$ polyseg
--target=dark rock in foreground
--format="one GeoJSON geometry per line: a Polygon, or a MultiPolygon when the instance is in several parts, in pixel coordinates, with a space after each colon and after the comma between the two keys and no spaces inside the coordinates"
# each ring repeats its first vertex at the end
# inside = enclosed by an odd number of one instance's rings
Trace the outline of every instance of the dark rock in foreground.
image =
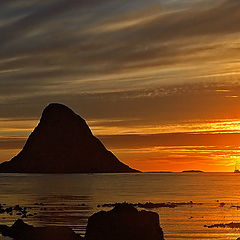
{"type": "Polygon", "coordinates": [[[47,240],[45,239],[53,240],[57,239],[58,240],[78,240],[82,239],[79,235],[75,234],[70,228],[64,227],[34,227],[30,225],[26,224],[21,220],[17,220],[11,227],[9,227],[5,225],[0,225],[0,232],[3,236],[7,236],[12,238],[16,240],[47,240]]]}
{"type": "Polygon", "coordinates": [[[211,228],[238,228],[239,230],[240,226],[240,223],[236,223],[232,222],[231,223],[223,224],[224,223],[218,224],[208,225],[204,225],[204,227],[211,228]]]}
{"type": "Polygon", "coordinates": [[[112,172],[116,173],[123,172],[138,172],[119,161],[114,154],[106,149],[99,139],[94,136],[88,126],[84,119],[62,104],[49,104],[44,110],[39,124],[31,134],[21,152],[10,161],[0,164],[0,172],[16,173],[103,173],[112,172]]]}
{"type": "MultiPolygon", "coordinates": [[[[159,203],[154,203],[150,202],[142,203],[128,203],[128,205],[129,205],[140,208],[148,209],[165,208],[174,208],[180,206],[186,206],[201,205],[201,203],[195,203],[191,201],[187,202],[177,202],[159,203]]],[[[97,206],[99,207],[114,207],[123,203],[105,203],[107,204],[99,205],[97,206]]]]}
{"type": "Polygon", "coordinates": [[[4,208],[2,204],[0,204],[0,214],[2,214],[6,213],[10,215],[14,215],[13,214],[14,211],[16,215],[20,215],[24,218],[29,217],[27,216],[32,216],[32,214],[28,214],[27,207],[21,207],[18,205],[12,206],[14,207],[10,206],[4,208]]]}
{"type": "MultiPolygon", "coordinates": [[[[139,211],[133,206],[126,203],[116,205],[111,211],[101,211],[94,214],[89,218],[86,231],[85,240],[164,240],[163,232],[159,224],[159,217],[157,213],[143,210],[139,211]]],[[[84,239],[79,235],[75,234],[74,231],[67,227],[34,227],[25,223],[21,220],[17,220],[11,227],[4,225],[0,225],[0,232],[2,235],[10,237],[16,240],[47,240],[45,239],[54,240],[79,240],[84,239]]]]}
{"type": "Polygon", "coordinates": [[[138,211],[134,206],[127,204],[118,204],[111,210],[107,212],[105,211],[101,211],[94,214],[89,218],[85,236],[86,240],[148,240],[163,240],[164,238],[163,232],[159,224],[159,217],[157,213],[141,210],[143,211],[138,211]]]}

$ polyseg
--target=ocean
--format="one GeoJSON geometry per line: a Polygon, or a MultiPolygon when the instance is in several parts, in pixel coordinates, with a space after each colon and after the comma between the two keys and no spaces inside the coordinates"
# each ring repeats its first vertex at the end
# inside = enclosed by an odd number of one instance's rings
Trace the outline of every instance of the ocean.
{"type": "MultiPolygon", "coordinates": [[[[240,235],[240,229],[220,228],[207,228],[203,225],[208,225],[233,222],[240,222],[240,210],[233,206],[240,205],[240,174],[228,173],[144,173],[140,174],[31,174],[0,174],[0,201],[5,207],[19,205],[24,207],[28,207],[29,216],[24,221],[35,226],[45,226],[49,225],[70,226],[77,232],[83,234],[86,226],[88,217],[97,211],[111,209],[97,206],[105,203],[126,202],[137,203],[154,202],[152,203],[167,202],[187,202],[192,201],[200,205],[188,205],[178,206],[174,208],[165,208],[151,209],[159,214],[161,226],[163,229],[166,240],[186,239],[191,240],[195,239],[202,240],[212,239],[225,240],[236,240],[240,235]]],[[[1,224],[11,225],[14,221],[20,217],[14,213],[11,216],[5,213],[0,214],[1,224]]],[[[0,237],[0,239],[8,239],[6,238],[0,237]]]]}

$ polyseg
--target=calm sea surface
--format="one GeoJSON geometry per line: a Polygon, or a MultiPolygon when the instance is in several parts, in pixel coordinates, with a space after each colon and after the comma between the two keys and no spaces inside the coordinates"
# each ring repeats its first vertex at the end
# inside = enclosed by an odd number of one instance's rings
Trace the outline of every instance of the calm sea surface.
{"type": "MultiPolygon", "coordinates": [[[[31,207],[28,212],[34,215],[26,218],[25,221],[36,226],[57,225],[71,226],[77,232],[84,233],[88,217],[95,212],[101,210],[97,206],[98,204],[120,202],[126,201],[134,203],[139,202],[143,203],[149,201],[156,203],[161,202],[185,202],[192,201],[198,203],[202,203],[202,205],[187,206],[179,206],[175,208],[163,208],[151,210],[158,212],[160,217],[160,222],[164,232],[166,240],[185,239],[191,240],[194,239],[204,240],[209,239],[228,240],[234,240],[240,236],[240,230],[236,229],[220,228],[209,229],[204,227],[204,225],[219,223],[240,222],[240,211],[230,206],[235,205],[240,205],[240,174],[226,173],[158,173],[146,173],[142,174],[79,174],[65,175],[61,174],[57,175],[5,174],[0,174],[0,203],[5,203],[7,207],[17,205],[31,207]],[[220,202],[227,203],[222,207],[218,206],[220,202]]],[[[1,224],[7,224],[11,225],[20,216],[14,215],[0,214],[1,224]]]]}

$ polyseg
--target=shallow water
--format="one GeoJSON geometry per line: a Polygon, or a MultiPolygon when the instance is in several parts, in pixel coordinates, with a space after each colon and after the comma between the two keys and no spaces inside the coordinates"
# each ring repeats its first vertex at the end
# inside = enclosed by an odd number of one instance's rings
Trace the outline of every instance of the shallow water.
{"type": "MultiPolygon", "coordinates": [[[[57,174],[53,175],[49,174],[45,175],[39,174],[35,175],[27,174],[0,174],[0,203],[5,203],[9,206],[13,206],[17,204],[30,207],[29,211],[33,216],[26,218],[25,221],[36,226],[57,225],[70,226],[77,232],[84,233],[88,217],[95,212],[101,210],[97,206],[98,204],[120,202],[126,201],[134,203],[139,202],[143,203],[148,201],[155,202],[185,202],[192,201],[198,203],[202,203],[202,205],[187,206],[179,206],[175,208],[152,209],[160,214],[160,222],[164,232],[166,240],[183,239],[193,240],[194,239],[204,240],[208,239],[233,240],[240,236],[240,230],[236,229],[220,228],[213,229],[205,228],[204,225],[219,223],[240,222],[240,211],[230,205],[240,205],[240,174],[226,173],[154,173],[145,173],[143,174],[57,174]],[[219,206],[220,201],[227,204],[223,207],[219,206]]],[[[6,214],[0,214],[1,224],[7,224],[11,225],[15,219],[20,218],[14,214],[10,216],[6,214]]]]}

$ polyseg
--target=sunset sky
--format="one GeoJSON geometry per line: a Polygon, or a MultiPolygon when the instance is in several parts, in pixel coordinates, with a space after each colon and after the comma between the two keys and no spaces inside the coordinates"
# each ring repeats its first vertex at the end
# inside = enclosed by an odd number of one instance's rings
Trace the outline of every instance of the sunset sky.
{"type": "Polygon", "coordinates": [[[234,0],[110,0],[0,0],[0,162],[9,160],[22,148],[27,137],[39,121],[43,108],[51,102],[63,103],[71,108],[86,120],[92,130],[119,159],[134,168],[144,171],[180,171],[188,169],[198,169],[206,171],[233,171],[235,163],[240,159],[240,1],[234,0]]]}

